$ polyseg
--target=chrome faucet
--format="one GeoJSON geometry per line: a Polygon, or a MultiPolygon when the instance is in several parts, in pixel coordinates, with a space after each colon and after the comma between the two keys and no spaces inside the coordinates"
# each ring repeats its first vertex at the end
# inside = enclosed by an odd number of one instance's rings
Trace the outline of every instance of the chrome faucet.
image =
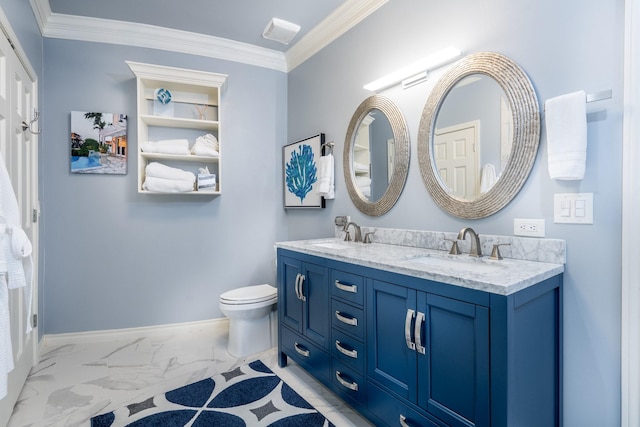
{"type": "Polygon", "coordinates": [[[469,254],[471,256],[478,257],[482,257],[481,247],[478,234],[470,227],[464,227],[459,233],[457,237],[458,240],[465,240],[467,234],[470,233],[471,235],[471,246],[469,254]]]}
{"type": "Polygon", "coordinates": [[[348,222],[343,229],[346,233],[344,241],[351,241],[351,239],[350,234],[348,230],[349,226],[353,225],[354,230],[355,234],[354,239],[355,242],[362,242],[361,228],[354,222],[348,222]]]}

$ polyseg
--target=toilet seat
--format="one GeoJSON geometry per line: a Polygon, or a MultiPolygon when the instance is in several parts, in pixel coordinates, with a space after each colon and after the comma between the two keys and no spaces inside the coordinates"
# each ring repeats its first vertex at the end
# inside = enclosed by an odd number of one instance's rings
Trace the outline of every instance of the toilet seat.
{"type": "Polygon", "coordinates": [[[220,296],[220,304],[241,305],[252,304],[269,301],[277,299],[277,289],[274,287],[267,284],[263,284],[261,285],[249,286],[231,290],[224,293],[220,296]]]}

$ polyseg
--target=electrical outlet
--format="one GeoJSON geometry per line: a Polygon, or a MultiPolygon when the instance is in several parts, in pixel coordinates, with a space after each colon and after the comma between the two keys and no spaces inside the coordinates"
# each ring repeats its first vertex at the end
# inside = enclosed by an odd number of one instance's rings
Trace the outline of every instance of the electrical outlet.
{"type": "Polygon", "coordinates": [[[535,237],[545,237],[545,219],[514,219],[514,235],[518,236],[535,237]]]}

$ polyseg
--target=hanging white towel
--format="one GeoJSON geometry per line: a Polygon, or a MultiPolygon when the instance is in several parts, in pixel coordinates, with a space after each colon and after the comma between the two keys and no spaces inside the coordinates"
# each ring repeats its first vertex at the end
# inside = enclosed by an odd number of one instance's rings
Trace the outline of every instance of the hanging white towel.
{"type": "Polygon", "coordinates": [[[565,180],[581,180],[584,176],[586,165],[587,139],[586,104],[586,95],[584,91],[579,91],[547,100],[545,104],[545,115],[547,142],[549,175],[552,179],[565,180]]]}
{"type": "Polygon", "coordinates": [[[318,186],[317,193],[327,199],[335,199],[334,182],[334,158],[332,153],[319,158],[318,163],[318,186]]]}
{"type": "Polygon", "coordinates": [[[480,192],[481,194],[485,193],[491,189],[497,180],[495,168],[493,164],[486,164],[482,169],[480,188],[480,192]]]}
{"type": "Polygon", "coordinates": [[[0,154],[0,311],[0,369],[0,398],[5,397],[7,390],[7,375],[13,368],[13,354],[11,346],[11,331],[9,322],[8,289],[24,288],[23,298],[26,317],[25,321],[26,327],[25,334],[30,333],[32,329],[30,320],[31,316],[33,265],[31,256],[32,246],[21,225],[18,203],[13,188],[4,160],[0,154]]]}

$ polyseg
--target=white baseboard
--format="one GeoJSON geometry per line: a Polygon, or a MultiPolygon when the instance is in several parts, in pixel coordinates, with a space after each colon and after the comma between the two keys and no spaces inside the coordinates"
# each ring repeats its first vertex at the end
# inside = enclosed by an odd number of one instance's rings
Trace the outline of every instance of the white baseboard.
{"type": "Polygon", "coordinates": [[[178,332],[183,333],[204,332],[222,327],[228,328],[228,318],[220,318],[201,321],[134,328],[118,329],[58,334],[48,334],[44,335],[40,343],[40,352],[44,346],[50,346],[96,342],[115,340],[124,338],[129,339],[142,338],[155,336],[178,332]]]}

